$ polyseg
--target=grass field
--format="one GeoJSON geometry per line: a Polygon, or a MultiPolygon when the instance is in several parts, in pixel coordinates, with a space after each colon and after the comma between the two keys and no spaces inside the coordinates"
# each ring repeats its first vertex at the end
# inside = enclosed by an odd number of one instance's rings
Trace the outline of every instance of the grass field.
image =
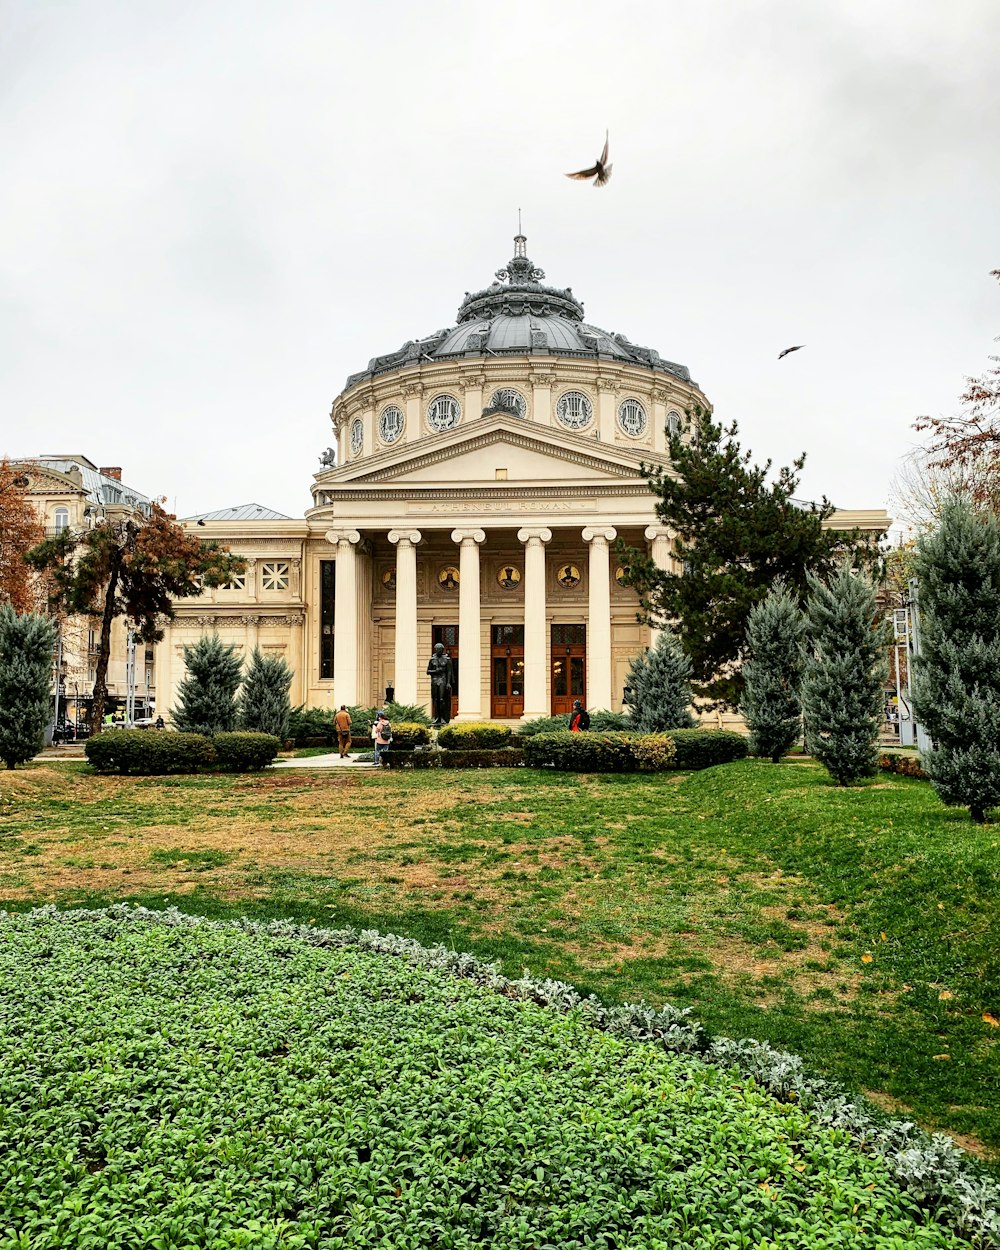
{"type": "Polygon", "coordinates": [[[0,907],[19,910],[45,902],[95,905],[125,899],[216,915],[288,916],[322,925],[356,924],[444,942],[501,960],[508,971],[558,976],[611,1001],[643,999],[689,1006],[713,1033],[763,1038],[800,1054],[818,1071],[840,1078],[886,1109],[944,1130],[995,1166],[1000,1156],[1000,941],[995,923],[1000,892],[1000,831],[941,807],[926,783],[888,776],[852,790],[835,787],[811,762],[768,765],[750,761],[693,775],[579,776],[522,770],[450,775],[327,771],[263,776],[123,779],[95,777],[81,764],[38,765],[0,776],[0,907]]]}

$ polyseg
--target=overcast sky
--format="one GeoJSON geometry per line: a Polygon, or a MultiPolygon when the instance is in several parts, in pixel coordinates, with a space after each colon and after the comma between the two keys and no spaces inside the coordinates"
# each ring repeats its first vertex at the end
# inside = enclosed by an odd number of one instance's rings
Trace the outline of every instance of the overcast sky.
{"type": "Polygon", "coordinates": [[[451,324],[464,291],[484,286],[510,255],[520,205],[531,259],[584,300],[588,320],[683,363],[760,460],[809,456],[799,493],[857,507],[885,505],[897,458],[920,438],[910,428],[917,414],[954,412],[965,375],[983,370],[1000,329],[1000,290],[988,271],[1000,265],[1000,5],[994,0],[680,0],[306,3],[301,0],[64,0],[0,0],[0,453],[83,453],[186,515],[251,501],[301,516],[320,451],[332,442],[328,412],[347,375],[403,341],[451,324]],[[562,177],[595,157],[609,127],[614,178],[602,191],[562,177]],[[777,351],[795,342],[808,346],[778,363],[777,351]]]}

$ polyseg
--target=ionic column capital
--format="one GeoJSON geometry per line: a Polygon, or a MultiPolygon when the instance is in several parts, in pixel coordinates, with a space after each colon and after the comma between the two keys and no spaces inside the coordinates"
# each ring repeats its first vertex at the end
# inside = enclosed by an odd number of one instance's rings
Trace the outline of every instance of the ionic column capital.
{"type": "Polygon", "coordinates": [[[332,545],[337,545],[341,543],[357,545],[361,540],[361,535],[359,531],[355,530],[330,530],[325,533],[325,537],[328,543],[332,545]]]}
{"type": "Polygon", "coordinates": [[[518,541],[526,545],[536,542],[543,544],[550,542],[553,536],[550,528],[522,528],[518,531],[517,536],[518,541]]]}
{"type": "Polygon", "coordinates": [[[651,542],[660,539],[672,539],[673,535],[673,531],[664,526],[650,525],[645,528],[644,533],[645,538],[651,542]]]}
{"type": "Polygon", "coordinates": [[[409,544],[415,546],[421,541],[422,537],[421,532],[417,530],[392,530],[387,534],[388,540],[391,544],[400,544],[404,545],[409,544]]]}
{"type": "Polygon", "coordinates": [[[583,529],[582,534],[583,541],[587,543],[591,543],[595,541],[599,543],[604,542],[610,543],[617,538],[617,530],[613,527],[587,527],[583,529]]]}
{"type": "Polygon", "coordinates": [[[486,539],[486,532],[482,529],[455,529],[451,535],[452,541],[459,544],[482,544],[486,539]]]}

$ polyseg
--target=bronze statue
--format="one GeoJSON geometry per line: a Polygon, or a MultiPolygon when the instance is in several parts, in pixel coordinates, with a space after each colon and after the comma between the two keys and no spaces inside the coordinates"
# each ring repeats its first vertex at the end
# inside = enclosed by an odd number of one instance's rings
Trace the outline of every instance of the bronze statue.
{"type": "Polygon", "coordinates": [[[454,666],[451,658],[446,652],[443,644],[439,642],[434,645],[433,653],[428,663],[427,672],[431,679],[431,695],[434,727],[440,727],[450,721],[451,717],[452,694],[454,682],[454,666]]]}

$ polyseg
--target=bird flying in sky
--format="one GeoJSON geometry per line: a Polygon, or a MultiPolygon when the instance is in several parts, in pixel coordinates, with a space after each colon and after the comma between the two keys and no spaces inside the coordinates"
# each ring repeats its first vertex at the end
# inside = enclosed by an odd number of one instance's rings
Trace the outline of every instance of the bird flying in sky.
{"type": "Polygon", "coordinates": [[[788,354],[802,349],[806,345],[796,345],[784,349],[779,353],[778,358],[779,360],[788,354]]]}
{"type": "Polygon", "coordinates": [[[609,145],[608,140],[608,132],[606,131],[605,144],[601,155],[592,167],[579,171],[566,174],[567,177],[578,180],[585,180],[594,179],[593,185],[597,187],[604,186],[610,179],[612,167],[608,162],[609,145]]]}

